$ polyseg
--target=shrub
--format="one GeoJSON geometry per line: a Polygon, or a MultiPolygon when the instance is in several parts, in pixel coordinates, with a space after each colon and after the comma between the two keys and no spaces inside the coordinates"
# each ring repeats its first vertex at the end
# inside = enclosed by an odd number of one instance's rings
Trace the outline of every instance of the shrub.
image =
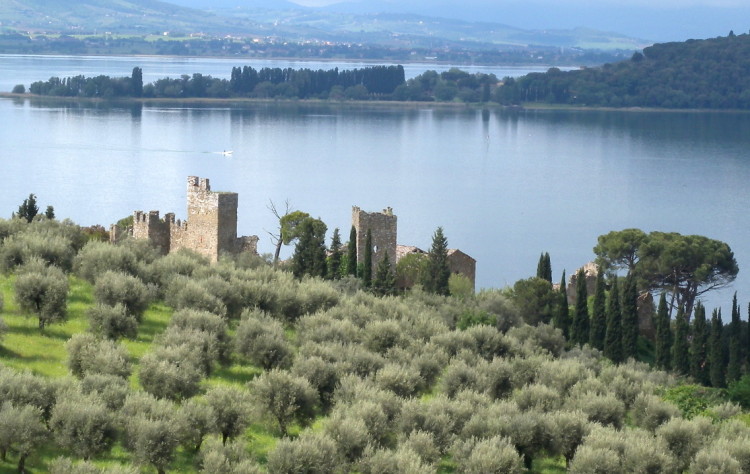
{"type": "Polygon", "coordinates": [[[210,474],[217,473],[240,474],[259,474],[264,472],[250,457],[245,448],[245,442],[238,440],[234,440],[225,444],[211,437],[207,442],[200,455],[199,462],[201,468],[200,472],[210,474]]]}
{"type": "Polygon", "coordinates": [[[614,450],[607,448],[597,448],[583,444],[576,452],[570,464],[569,472],[572,474],[606,474],[622,472],[618,454],[614,450]]]}
{"type": "Polygon", "coordinates": [[[507,296],[504,295],[501,290],[481,290],[478,294],[476,299],[478,308],[495,315],[497,323],[497,329],[504,333],[507,332],[510,328],[518,326],[522,324],[522,319],[519,312],[507,296]]]}
{"type": "Polygon", "coordinates": [[[698,417],[692,420],[686,420],[678,418],[673,418],[661,426],[656,431],[657,437],[663,440],[667,448],[672,454],[676,462],[676,468],[680,471],[687,469],[691,460],[699,450],[705,446],[712,435],[714,431],[709,420],[706,418],[698,417]]]}
{"type": "Polygon", "coordinates": [[[671,419],[680,416],[679,409],[673,405],[660,399],[653,395],[640,394],[636,399],[633,406],[632,414],[633,420],[636,425],[651,431],[655,431],[660,426],[671,419]]]}
{"type": "Polygon", "coordinates": [[[425,465],[435,465],[441,458],[440,452],[436,446],[434,436],[430,433],[419,430],[415,430],[408,434],[408,436],[399,444],[403,448],[415,452],[420,458],[425,465]]]}
{"type": "Polygon", "coordinates": [[[359,471],[363,474],[426,474],[434,472],[434,468],[424,464],[418,454],[409,449],[402,447],[394,451],[386,449],[368,449],[365,455],[358,465],[359,471]]]}
{"type": "Polygon", "coordinates": [[[440,382],[441,389],[447,396],[452,398],[459,392],[463,390],[476,390],[480,388],[480,376],[476,369],[459,360],[454,360],[447,368],[440,382]]]}
{"type": "Polygon", "coordinates": [[[54,434],[57,443],[62,447],[69,450],[78,456],[87,459],[95,455],[109,451],[115,440],[117,434],[111,413],[100,399],[94,396],[71,393],[57,401],[53,409],[49,425],[54,434]]]}
{"type": "Polygon", "coordinates": [[[286,435],[289,424],[294,421],[305,424],[314,417],[317,404],[318,395],[307,380],[277,369],[274,369],[263,374],[249,383],[252,395],[256,405],[260,409],[260,413],[270,414],[276,421],[282,435],[286,435]]]}
{"type": "Polygon", "coordinates": [[[200,400],[194,397],[189,399],[181,405],[179,410],[178,415],[183,427],[182,437],[184,444],[195,451],[199,451],[203,442],[204,437],[210,433],[215,432],[217,428],[216,423],[216,415],[212,407],[204,400],[200,400]]]}
{"type": "Polygon", "coordinates": [[[272,474],[290,474],[294,473],[325,474],[338,471],[342,463],[335,441],[323,433],[306,433],[295,439],[284,438],[278,441],[274,450],[268,454],[268,472],[272,474]]]}
{"type": "Polygon", "coordinates": [[[750,374],[745,374],[740,379],[730,383],[727,389],[727,394],[731,401],[739,404],[746,409],[750,409],[750,374]]]}
{"type": "Polygon", "coordinates": [[[211,347],[210,352],[216,354],[219,361],[224,362],[228,362],[231,354],[231,339],[227,332],[227,325],[224,319],[215,314],[204,311],[184,309],[174,313],[169,324],[169,328],[176,328],[182,330],[193,330],[205,334],[208,343],[211,347]]]}
{"type": "MultiPolygon", "coordinates": [[[[703,448],[703,451],[707,450],[710,452],[723,452],[727,453],[733,458],[739,462],[740,466],[741,472],[745,473],[750,472],[750,436],[747,432],[747,425],[743,425],[745,434],[735,437],[722,437],[714,441],[709,447],[703,448]]],[[[696,461],[700,454],[696,455],[696,461]]]]}
{"type": "Polygon", "coordinates": [[[565,346],[565,339],[560,329],[548,324],[540,324],[536,326],[525,325],[509,329],[507,333],[510,337],[517,339],[520,343],[527,347],[533,348],[533,351],[542,354],[548,354],[554,357],[560,357],[565,346]]]}
{"type": "Polygon", "coordinates": [[[506,474],[523,472],[523,467],[521,459],[509,439],[499,436],[495,436],[487,439],[481,440],[473,438],[457,445],[454,450],[454,457],[461,472],[473,474],[485,474],[489,473],[506,474]]]}
{"type": "Polygon", "coordinates": [[[291,369],[292,373],[297,376],[304,377],[318,393],[319,401],[320,405],[324,412],[328,411],[332,404],[333,395],[339,381],[339,377],[334,366],[326,362],[318,356],[313,356],[297,359],[291,369]]]}
{"type": "Polygon", "coordinates": [[[172,279],[167,289],[166,303],[178,310],[183,309],[189,309],[205,311],[225,317],[227,314],[227,309],[221,299],[214,295],[198,281],[181,276],[172,279]]]}
{"type": "Polygon", "coordinates": [[[215,424],[219,432],[222,436],[222,443],[226,444],[227,440],[236,436],[243,432],[250,422],[251,404],[250,398],[248,394],[245,390],[229,386],[215,386],[208,391],[205,398],[207,405],[213,410],[215,417],[215,424]]]}
{"type": "Polygon", "coordinates": [[[415,369],[397,364],[387,364],[377,372],[375,376],[376,385],[384,389],[389,390],[404,398],[412,396],[419,392],[422,388],[424,383],[420,375],[415,369]]]}
{"type": "Polygon", "coordinates": [[[134,460],[138,465],[149,464],[156,468],[158,473],[164,473],[169,465],[173,462],[180,437],[179,426],[175,424],[173,420],[165,419],[153,419],[143,418],[132,424],[128,435],[134,460]]]}
{"type": "Polygon", "coordinates": [[[366,348],[376,353],[383,354],[393,347],[399,346],[404,342],[403,337],[403,332],[397,321],[393,320],[387,320],[385,321],[374,321],[368,324],[364,329],[364,344],[366,348]]]}
{"type": "Polygon", "coordinates": [[[293,353],[284,336],[284,329],[280,323],[258,310],[248,311],[246,310],[238,327],[235,340],[237,352],[248,359],[254,364],[267,370],[274,368],[286,368],[291,365],[293,353]]]}
{"type": "Polygon", "coordinates": [[[66,349],[68,353],[68,367],[75,376],[80,378],[88,374],[98,374],[111,375],[123,378],[129,377],[131,370],[128,353],[124,347],[109,340],[100,339],[93,335],[85,333],[80,333],[72,336],[66,344],[66,349]]]}
{"type": "Polygon", "coordinates": [[[689,472],[693,473],[708,474],[739,474],[743,472],[740,463],[734,458],[727,451],[708,448],[704,448],[697,453],[694,460],[690,465],[689,472]]]}
{"type": "Polygon", "coordinates": [[[45,419],[48,420],[56,398],[54,385],[49,382],[46,378],[32,374],[31,372],[18,372],[0,365],[0,399],[4,402],[9,402],[16,406],[30,405],[41,410],[45,419]]]}
{"type": "Polygon", "coordinates": [[[127,274],[133,276],[138,275],[138,259],[135,253],[129,247],[122,245],[112,245],[108,243],[96,241],[90,241],[83,247],[74,259],[74,270],[80,277],[91,283],[95,282],[99,276],[108,271],[127,274]]]}
{"type": "Polygon", "coordinates": [[[689,419],[704,413],[709,406],[721,403],[720,393],[717,390],[697,385],[682,385],[674,387],[668,388],[663,395],[664,400],[672,403],[681,411],[684,418],[689,419]]]}
{"type": "Polygon", "coordinates": [[[34,259],[39,259],[47,265],[54,266],[68,272],[72,267],[72,262],[75,250],[70,239],[62,235],[53,232],[35,231],[38,224],[34,223],[30,231],[15,234],[5,239],[0,250],[0,269],[7,273],[17,267],[25,264],[34,259]]]}
{"type": "Polygon", "coordinates": [[[589,421],[596,422],[617,428],[621,427],[624,420],[625,408],[623,403],[610,394],[602,395],[590,392],[581,395],[574,399],[569,399],[569,404],[570,408],[580,410],[585,413],[589,421]]]}
{"type": "Polygon", "coordinates": [[[565,411],[551,414],[551,421],[554,431],[554,447],[552,451],[561,455],[565,458],[567,467],[585,438],[590,432],[592,425],[588,422],[584,413],[580,411],[565,411]]]}
{"type": "Polygon", "coordinates": [[[19,453],[18,472],[25,472],[25,459],[48,438],[48,432],[42,420],[42,412],[38,408],[27,405],[16,407],[9,402],[4,402],[0,407],[0,461],[5,461],[7,451],[12,450],[19,453]]]}
{"type": "Polygon", "coordinates": [[[493,399],[501,399],[507,397],[512,391],[514,387],[513,380],[513,366],[505,359],[498,358],[487,364],[480,365],[477,369],[480,375],[481,385],[479,387],[493,399]]]}
{"type": "Polygon", "coordinates": [[[128,314],[134,315],[139,322],[143,314],[150,304],[154,296],[154,291],[148,288],[139,278],[121,272],[107,271],[97,277],[94,287],[94,295],[97,303],[113,306],[120,304],[126,307],[128,314]]]}
{"type": "Polygon", "coordinates": [[[65,319],[67,315],[67,294],[69,289],[67,276],[57,267],[45,267],[37,261],[30,264],[20,270],[15,282],[15,293],[16,301],[23,310],[35,314],[38,318],[40,329],[44,329],[47,324],[65,319]]]}
{"type": "Polygon", "coordinates": [[[533,409],[544,412],[548,412],[559,408],[561,403],[560,392],[541,384],[533,384],[522,388],[514,393],[513,399],[521,410],[528,410],[533,409]]]}
{"type": "Polygon", "coordinates": [[[138,319],[133,315],[128,313],[126,308],[123,304],[119,303],[114,306],[99,304],[91,307],[87,310],[90,326],[90,331],[99,336],[112,340],[116,340],[122,337],[133,339],[137,336],[138,326],[138,319]]]}
{"type": "Polygon", "coordinates": [[[85,394],[94,394],[98,396],[110,410],[115,411],[119,410],[123,406],[130,389],[127,380],[119,376],[108,374],[99,374],[91,373],[85,375],[81,381],[81,391],[85,394]]]}
{"type": "Polygon", "coordinates": [[[510,351],[511,344],[496,328],[488,326],[475,326],[466,330],[466,333],[474,339],[477,354],[484,359],[489,361],[496,357],[506,356],[510,351]]]}
{"type": "Polygon", "coordinates": [[[362,455],[366,447],[373,441],[369,434],[368,429],[363,419],[353,416],[348,416],[345,409],[334,411],[327,421],[325,429],[325,433],[336,443],[339,455],[345,460],[350,463],[357,461],[362,455]]]}
{"type": "Polygon", "coordinates": [[[546,361],[541,365],[537,381],[551,388],[562,395],[566,395],[574,385],[593,376],[592,371],[577,361],[569,359],[565,360],[557,359],[556,360],[546,361]]]}
{"type": "Polygon", "coordinates": [[[159,347],[153,352],[145,354],[140,361],[139,377],[141,385],[145,391],[157,397],[175,400],[186,399],[199,392],[199,384],[203,376],[203,369],[200,362],[196,360],[195,350],[186,344],[181,346],[159,347]]]}

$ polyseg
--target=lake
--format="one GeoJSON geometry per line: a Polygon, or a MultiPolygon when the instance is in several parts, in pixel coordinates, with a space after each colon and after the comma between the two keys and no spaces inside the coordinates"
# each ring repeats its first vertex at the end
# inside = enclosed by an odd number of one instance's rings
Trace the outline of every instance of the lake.
{"type": "MultiPolygon", "coordinates": [[[[750,114],[728,113],[526,110],[356,105],[344,106],[294,103],[256,104],[244,108],[203,106],[33,105],[28,101],[0,100],[3,183],[0,193],[0,215],[8,217],[30,192],[37,194],[40,207],[52,204],[58,217],[68,217],[83,225],[112,223],[138,209],[177,213],[178,219],[185,216],[185,182],[188,174],[210,178],[213,189],[239,192],[239,233],[260,235],[259,251],[273,251],[268,234],[277,225],[267,207],[270,199],[280,208],[286,200],[348,236],[352,204],[373,212],[391,206],[398,217],[399,242],[429,249],[432,232],[441,225],[451,245],[477,258],[477,287],[504,287],[535,273],[540,252],[550,252],[555,282],[564,268],[569,275],[592,258],[597,235],[630,227],[704,235],[727,242],[733,249],[741,270],[734,286],[707,299],[708,306],[722,305],[725,323],[729,318],[732,292],[737,289],[741,303],[750,297],[750,226],[747,212],[750,175],[750,114]]],[[[146,79],[150,73],[142,58],[85,58],[0,56],[0,90],[86,67],[86,74],[128,74],[133,65],[142,65],[146,79]]],[[[217,60],[157,60],[173,74],[218,74],[217,60]]]]}

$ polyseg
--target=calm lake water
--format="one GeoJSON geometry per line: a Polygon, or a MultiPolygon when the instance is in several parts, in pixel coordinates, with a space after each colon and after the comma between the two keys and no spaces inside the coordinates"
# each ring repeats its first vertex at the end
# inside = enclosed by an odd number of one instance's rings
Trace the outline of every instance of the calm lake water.
{"type": "MultiPolygon", "coordinates": [[[[352,204],[373,212],[390,206],[398,216],[399,243],[429,247],[433,230],[442,225],[451,245],[477,258],[477,287],[502,287],[534,274],[540,252],[551,253],[554,280],[591,260],[597,235],[630,227],[704,235],[730,243],[741,269],[734,287],[709,298],[709,306],[723,305],[726,322],[734,289],[745,306],[750,295],[750,220],[747,216],[750,171],[750,115],[727,113],[684,113],[576,111],[514,111],[435,107],[339,106],[292,104],[263,104],[242,108],[194,106],[72,106],[0,100],[0,152],[4,181],[0,191],[0,215],[9,216],[31,191],[37,194],[40,206],[54,205],[58,217],[69,217],[82,225],[109,224],[137,210],[157,209],[185,217],[185,181],[188,174],[209,177],[214,190],[236,191],[240,194],[239,233],[260,235],[260,252],[273,251],[266,231],[275,230],[274,218],[266,207],[270,199],[282,207],[284,200],[348,234],[352,204]],[[234,150],[231,157],[221,155],[222,150],[234,150]]],[[[0,56],[0,90],[86,65],[86,74],[125,74],[137,63],[149,74],[141,58],[49,58],[0,56]]],[[[170,72],[218,74],[195,65],[212,64],[218,60],[177,60],[173,63],[159,59],[170,72]]]]}

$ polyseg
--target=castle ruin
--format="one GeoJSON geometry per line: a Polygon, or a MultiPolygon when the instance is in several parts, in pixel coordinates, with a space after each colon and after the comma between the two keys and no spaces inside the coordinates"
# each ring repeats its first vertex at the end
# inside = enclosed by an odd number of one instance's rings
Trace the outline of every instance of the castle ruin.
{"type": "MultiPolygon", "coordinates": [[[[187,217],[185,221],[176,220],[173,213],[166,214],[162,220],[159,216],[159,211],[135,211],[133,217],[133,226],[126,232],[134,238],[149,239],[164,255],[183,248],[194,251],[209,258],[211,262],[216,262],[221,254],[248,251],[257,253],[258,236],[249,236],[237,237],[237,220],[238,194],[231,192],[217,192],[211,191],[209,179],[190,176],[187,181],[187,217]]],[[[122,234],[112,227],[111,240],[118,240],[122,234]]]]}
{"type": "MultiPolygon", "coordinates": [[[[372,269],[373,273],[387,252],[389,260],[395,269],[395,265],[400,258],[413,253],[424,254],[428,253],[417,247],[400,245],[397,244],[397,216],[393,214],[393,210],[389,207],[380,212],[374,212],[370,213],[363,211],[357,206],[352,207],[352,224],[356,230],[357,242],[357,263],[361,265],[364,261],[364,255],[366,244],[367,229],[371,231],[373,248],[372,257],[372,269]]],[[[476,276],[476,260],[458,249],[448,249],[448,265],[451,273],[461,274],[467,277],[474,287],[476,276]]],[[[409,281],[401,281],[400,286],[404,288],[409,288],[417,282],[409,281]]]]}

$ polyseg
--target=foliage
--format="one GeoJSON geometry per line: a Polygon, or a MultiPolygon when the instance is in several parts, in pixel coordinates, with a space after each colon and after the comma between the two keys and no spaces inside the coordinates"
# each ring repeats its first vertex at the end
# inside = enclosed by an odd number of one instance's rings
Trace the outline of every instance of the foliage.
{"type": "Polygon", "coordinates": [[[16,300],[21,308],[36,315],[38,319],[39,328],[43,330],[50,323],[66,319],[66,299],[69,287],[66,275],[59,269],[55,267],[46,267],[40,264],[28,265],[16,279],[15,284],[15,292],[16,300]]]}
{"type": "Polygon", "coordinates": [[[246,391],[239,388],[228,386],[217,386],[209,389],[205,396],[206,403],[214,412],[216,428],[222,437],[222,444],[226,444],[228,440],[233,438],[242,433],[250,422],[250,399],[246,391]]]}
{"type": "Polygon", "coordinates": [[[636,52],[631,59],[597,67],[563,72],[554,67],[545,73],[532,73],[513,81],[506,81],[499,94],[499,99],[506,103],[537,102],[591,106],[628,107],[698,108],[713,109],[746,109],[749,105],[747,95],[742,93],[748,88],[747,78],[743,75],[740,66],[750,52],[750,34],[731,35],[724,37],[655,44],[644,49],[642,54],[636,52]]]}
{"type": "Polygon", "coordinates": [[[727,243],[697,235],[683,235],[676,233],[653,232],[646,234],[637,229],[626,229],[622,231],[614,231],[599,237],[597,245],[594,249],[599,264],[606,270],[614,270],[625,268],[634,273],[644,288],[650,291],[661,290],[670,296],[670,307],[683,310],[689,321],[696,298],[709,291],[726,286],[734,280],[739,270],[733,253],[727,243]]]}
{"type": "Polygon", "coordinates": [[[391,295],[395,294],[396,284],[395,274],[392,268],[387,252],[385,252],[383,257],[377,265],[374,278],[372,284],[372,291],[377,295],[382,296],[391,295]]]}
{"type": "Polygon", "coordinates": [[[576,301],[573,320],[570,330],[570,334],[572,342],[579,345],[583,345],[589,342],[590,336],[590,316],[588,310],[588,296],[585,270],[582,268],[577,272],[576,285],[576,301]]]}
{"type": "Polygon", "coordinates": [[[131,371],[129,358],[126,349],[112,341],[105,339],[99,339],[92,334],[82,333],[73,336],[65,345],[68,352],[68,367],[74,376],[81,378],[88,374],[96,374],[113,375],[124,378],[128,377],[131,371]]]}
{"type": "Polygon", "coordinates": [[[537,272],[536,277],[542,279],[547,280],[551,285],[552,281],[552,273],[550,257],[549,252],[545,252],[541,254],[537,267],[537,272]]]}
{"type": "Polygon", "coordinates": [[[750,375],[746,374],[739,379],[733,382],[730,382],[727,391],[729,399],[740,404],[745,409],[750,409],[750,375]]]}
{"type": "Polygon", "coordinates": [[[548,323],[551,321],[558,304],[559,298],[558,294],[554,291],[551,284],[545,279],[536,277],[517,281],[513,286],[512,300],[524,321],[528,324],[535,325],[541,323],[548,323]]]}
{"type": "Polygon", "coordinates": [[[315,414],[318,397],[316,392],[307,380],[277,369],[273,369],[250,382],[251,393],[257,408],[273,417],[277,423],[282,435],[286,435],[290,423],[294,421],[304,424],[310,421],[315,414]]]}
{"type": "Polygon", "coordinates": [[[235,342],[238,354],[248,358],[254,364],[266,369],[277,368],[288,368],[292,361],[293,353],[285,339],[283,326],[277,321],[260,311],[245,311],[236,333],[235,342]]]}
{"type": "Polygon", "coordinates": [[[321,220],[308,217],[301,220],[294,230],[295,235],[298,239],[292,259],[292,270],[296,278],[301,278],[305,275],[324,278],[327,274],[325,237],[327,227],[321,220]]]}
{"type": "Polygon", "coordinates": [[[449,294],[454,297],[464,300],[474,295],[474,285],[468,277],[459,273],[452,273],[449,278],[448,282],[449,294]]]}
{"type": "Polygon", "coordinates": [[[449,290],[448,283],[450,275],[450,270],[448,264],[448,242],[443,233],[442,227],[438,227],[433,235],[431,248],[428,254],[428,259],[425,272],[423,276],[422,284],[426,292],[435,293],[441,295],[449,295],[449,290]]]}
{"type": "Polygon", "coordinates": [[[122,337],[133,339],[136,337],[138,329],[138,321],[135,316],[128,313],[126,308],[122,303],[118,303],[114,306],[100,304],[91,307],[87,312],[89,319],[91,331],[95,334],[109,339],[116,340],[122,337]]]}
{"type": "Polygon", "coordinates": [[[58,444],[83,458],[88,459],[95,455],[106,452],[112,447],[117,434],[111,414],[105,405],[95,396],[78,394],[73,392],[67,394],[57,401],[52,411],[50,422],[50,427],[58,444]]]}
{"type": "Polygon", "coordinates": [[[17,217],[25,220],[30,223],[39,212],[39,208],[36,201],[36,197],[34,194],[30,194],[28,198],[24,200],[22,204],[19,207],[16,214],[17,217]]]}
{"type": "Polygon", "coordinates": [[[153,298],[153,291],[148,288],[139,278],[123,273],[110,271],[106,271],[96,278],[94,289],[94,295],[98,303],[111,306],[122,304],[125,308],[128,314],[134,316],[137,320],[141,319],[143,313],[151,302],[153,298]]]}

